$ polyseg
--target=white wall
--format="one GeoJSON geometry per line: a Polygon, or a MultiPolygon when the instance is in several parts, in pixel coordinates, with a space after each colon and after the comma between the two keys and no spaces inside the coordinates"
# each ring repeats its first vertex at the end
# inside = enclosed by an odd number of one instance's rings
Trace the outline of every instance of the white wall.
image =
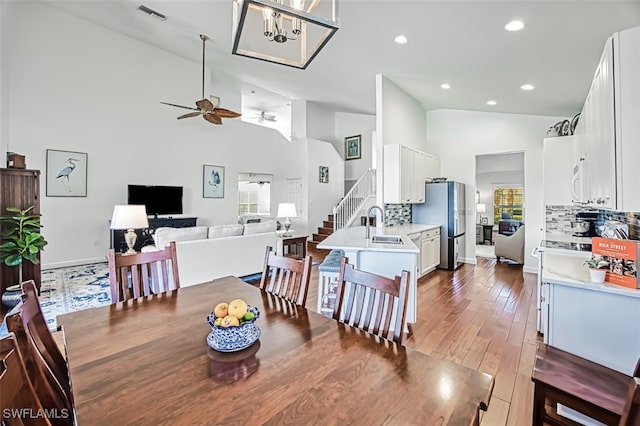
{"type": "MultiPolygon", "coordinates": [[[[435,110],[427,113],[427,143],[433,153],[440,157],[442,175],[452,180],[460,181],[469,185],[467,192],[467,230],[475,229],[475,184],[475,161],[476,155],[524,151],[524,176],[526,219],[525,271],[536,273],[537,259],[530,255],[532,249],[539,244],[542,234],[540,230],[543,226],[542,207],[542,140],[549,126],[559,121],[561,117],[540,116],[449,110],[435,110]]],[[[467,232],[465,259],[471,263],[475,263],[475,236],[473,232],[467,232]]]]}
{"type": "MultiPolygon", "coordinates": [[[[7,2],[0,1],[0,167],[6,167],[6,152],[8,151],[9,131],[9,122],[8,118],[9,110],[9,92],[8,87],[9,83],[8,68],[8,64],[4,53],[8,51],[7,33],[6,16],[6,12],[7,2]]],[[[1,215],[6,212],[0,212],[1,215]]]]}
{"type": "Polygon", "coordinates": [[[316,103],[307,101],[306,112],[306,137],[323,141],[334,142],[335,116],[334,112],[316,103]]]}
{"type": "Polygon", "coordinates": [[[345,161],[345,171],[344,169],[345,180],[357,180],[365,174],[368,169],[372,167],[372,133],[375,129],[376,123],[376,117],[371,115],[348,113],[335,113],[335,134],[333,143],[336,150],[344,160],[345,152],[344,139],[350,136],[361,135],[361,158],[352,160],[345,161]]]}
{"type": "Polygon", "coordinates": [[[421,104],[389,80],[382,75],[376,75],[376,115],[377,119],[376,130],[383,144],[401,144],[421,151],[426,152],[426,116],[425,111],[421,104]]]}
{"type": "MultiPolygon", "coordinates": [[[[70,150],[88,153],[88,194],[86,198],[46,197],[43,177],[41,205],[43,232],[49,243],[42,257],[44,268],[104,259],[109,245],[108,223],[114,204],[126,203],[127,184],[180,185],[184,187],[184,213],[199,218],[198,223],[204,225],[234,223],[237,219],[237,175],[240,171],[273,174],[272,207],[287,199],[287,178],[302,177],[306,188],[308,145],[288,142],[277,131],[227,118],[222,126],[214,126],[199,117],[177,121],[181,109],[160,105],[160,100],[190,106],[200,95],[200,79],[184,77],[198,75],[201,65],[55,10],[41,3],[10,2],[3,11],[9,15],[2,35],[10,49],[2,51],[10,72],[10,130],[11,150],[26,154],[29,168],[45,170],[46,149],[70,150]],[[225,196],[221,199],[202,198],[203,164],[225,166],[225,196]],[[34,112],[34,104],[43,109],[42,113],[34,112]]],[[[223,92],[223,105],[234,109],[239,97],[223,92]]],[[[307,217],[297,219],[297,229],[306,232],[307,217]]],[[[323,162],[321,151],[315,160],[323,162]]]]}
{"type": "Polygon", "coordinates": [[[327,220],[327,216],[333,212],[333,207],[340,201],[341,197],[344,193],[344,162],[335,150],[333,146],[324,142],[312,139],[307,140],[308,146],[307,168],[308,172],[308,186],[310,195],[307,203],[309,208],[308,214],[309,234],[316,232],[316,228],[322,226],[322,221],[327,220]],[[325,166],[329,168],[329,183],[319,183],[319,166],[325,166]]]}

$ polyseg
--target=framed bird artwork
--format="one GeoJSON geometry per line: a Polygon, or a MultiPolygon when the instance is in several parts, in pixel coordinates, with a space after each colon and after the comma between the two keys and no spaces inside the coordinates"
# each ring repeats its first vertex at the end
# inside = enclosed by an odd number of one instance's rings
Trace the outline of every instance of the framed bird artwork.
{"type": "Polygon", "coordinates": [[[53,197],[87,197],[87,168],[88,154],[79,152],[46,149],[46,196],[53,197]]]}
{"type": "Polygon", "coordinates": [[[225,174],[223,166],[207,165],[203,165],[203,198],[224,198],[225,174]]]}

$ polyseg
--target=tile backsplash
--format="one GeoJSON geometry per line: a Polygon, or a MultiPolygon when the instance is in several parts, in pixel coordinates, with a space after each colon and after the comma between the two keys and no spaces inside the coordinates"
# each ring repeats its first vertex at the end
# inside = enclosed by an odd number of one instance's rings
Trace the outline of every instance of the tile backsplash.
{"type": "Polygon", "coordinates": [[[390,226],[408,224],[412,222],[412,204],[384,204],[386,226],[390,226]]]}
{"type": "Polygon", "coordinates": [[[629,225],[629,230],[630,238],[636,240],[640,240],[640,212],[619,212],[599,209],[593,209],[576,206],[558,205],[546,205],[546,231],[553,233],[561,233],[571,235],[573,232],[571,228],[571,222],[575,221],[577,212],[598,212],[597,231],[600,234],[599,227],[603,225],[605,220],[616,220],[625,223],[629,225]]]}

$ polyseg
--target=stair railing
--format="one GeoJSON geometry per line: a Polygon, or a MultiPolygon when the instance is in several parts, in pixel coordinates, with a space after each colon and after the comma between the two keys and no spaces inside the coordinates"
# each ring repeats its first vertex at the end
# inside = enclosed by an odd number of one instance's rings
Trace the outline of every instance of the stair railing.
{"type": "Polygon", "coordinates": [[[376,170],[370,168],[356,183],[333,210],[334,218],[334,230],[342,229],[350,224],[354,219],[360,209],[369,197],[376,195],[376,170]]]}

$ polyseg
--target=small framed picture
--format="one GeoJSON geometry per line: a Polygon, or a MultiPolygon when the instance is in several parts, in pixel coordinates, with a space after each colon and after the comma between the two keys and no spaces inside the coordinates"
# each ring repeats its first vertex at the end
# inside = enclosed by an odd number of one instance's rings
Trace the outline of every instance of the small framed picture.
{"type": "Polygon", "coordinates": [[[322,183],[329,183],[329,168],[326,166],[319,166],[319,182],[322,183]]]}
{"type": "Polygon", "coordinates": [[[87,186],[88,154],[79,152],[65,151],[46,149],[46,196],[51,197],[87,197],[87,186]]]}
{"type": "Polygon", "coordinates": [[[345,137],[345,160],[360,159],[361,157],[361,135],[357,135],[355,136],[345,137]]]}
{"type": "Polygon", "coordinates": [[[484,225],[488,225],[488,217],[482,217],[481,222],[484,225]]]}
{"type": "Polygon", "coordinates": [[[203,198],[224,198],[224,187],[225,183],[224,166],[207,165],[203,165],[203,198]]]}

